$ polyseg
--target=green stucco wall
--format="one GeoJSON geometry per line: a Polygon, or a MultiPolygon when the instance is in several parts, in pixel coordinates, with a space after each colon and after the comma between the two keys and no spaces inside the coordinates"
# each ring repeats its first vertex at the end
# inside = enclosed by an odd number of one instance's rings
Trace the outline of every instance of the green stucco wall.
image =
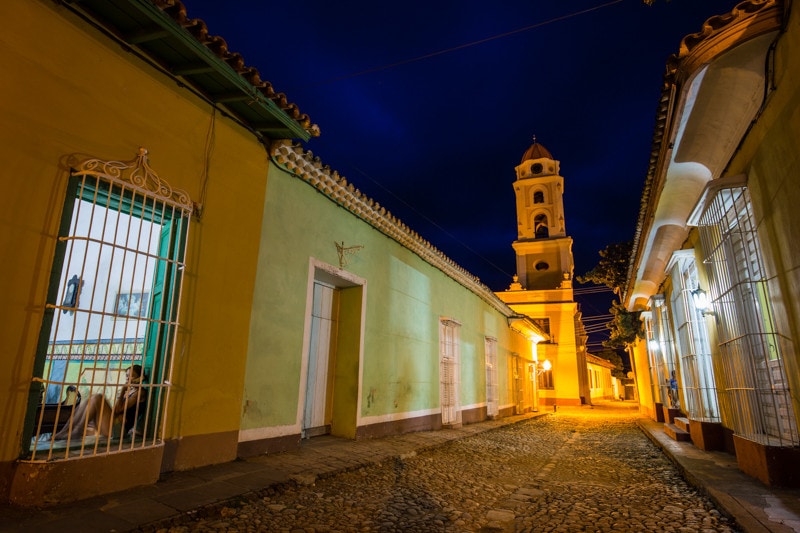
{"type": "Polygon", "coordinates": [[[460,354],[461,404],[465,406],[485,402],[484,336],[498,337],[498,360],[502,362],[512,350],[530,356],[529,343],[512,338],[505,317],[477,296],[413,253],[341,207],[303,181],[280,169],[272,167],[269,176],[262,231],[262,243],[251,324],[243,412],[242,429],[275,426],[291,426],[298,423],[298,401],[302,401],[301,372],[310,257],[338,268],[339,260],[335,243],[364,247],[348,258],[347,271],[366,281],[366,303],[364,327],[360,416],[366,417],[431,410],[439,407],[439,318],[446,317],[460,321],[460,354]]]}

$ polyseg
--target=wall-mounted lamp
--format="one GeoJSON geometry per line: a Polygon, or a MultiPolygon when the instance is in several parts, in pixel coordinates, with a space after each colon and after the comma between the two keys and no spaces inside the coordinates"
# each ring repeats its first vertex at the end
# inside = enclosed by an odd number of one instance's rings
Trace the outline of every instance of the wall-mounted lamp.
{"type": "Polygon", "coordinates": [[[535,361],[532,363],[528,363],[528,372],[533,373],[535,369],[537,376],[543,372],[547,372],[549,370],[554,366],[546,359],[540,363],[539,361],[535,361]]]}
{"type": "Polygon", "coordinates": [[[699,287],[691,292],[694,307],[704,315],[713,314],[711,310],[711,303],[707,294],[704,290],[699,287]]]}
{"type": "Polygon", "coordinates": [[[546,359],[543,361],[534,360],[531,366],[535,371],[531,376],[533,383],[534,390],[533,401],[533,412],[539,412],[539,394],[538,377],[545,372],[549,371],[552,367],[551,362],[546,359]]]}
{"type": "Polygon", "coordinates": [[[535,367],[537,376],[544,372],[548,371],[552,368],[552,364],[549,360],[545,359],[545,360],[541,362],[537,361],[534,362],[535,367]]]}
{"type": "Polygon", "coordinates": [[[654,352],[658,350],[660,346],[658,341],[654,339],[650,339],[648,342],[648,346],[650,350],[654,352]]]}

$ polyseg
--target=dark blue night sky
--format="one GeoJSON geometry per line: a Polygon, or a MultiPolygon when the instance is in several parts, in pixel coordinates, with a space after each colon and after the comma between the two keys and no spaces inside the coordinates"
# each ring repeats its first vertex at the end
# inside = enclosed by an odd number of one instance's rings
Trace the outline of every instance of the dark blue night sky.
{"type": "MultiPolygon", "coordinates": [[[[507,289],[515,270],[516,216],[513,191],[514,169],[534,137],[560,161],[565,183],[566,232],[573,237],[577,276],[593,268],[606,244],[632,240],[651,149],[655,117],[667,58],[678,51],[683,36],[700,31],[707,18],[729,12],[738,2],[730,0],[660,0],[648,7],[639,0],[413,1],[394,2],[298,0],[278,3],[253,0],[183,0],[190,18],[203,18],[211,35],[219,35],[268,81],[321,127],[321,136],[305,144],[311,151],[493,290],[507,289]]],[[[585,316],[606,314],[613,296],[578,297],[585,316]]]]}

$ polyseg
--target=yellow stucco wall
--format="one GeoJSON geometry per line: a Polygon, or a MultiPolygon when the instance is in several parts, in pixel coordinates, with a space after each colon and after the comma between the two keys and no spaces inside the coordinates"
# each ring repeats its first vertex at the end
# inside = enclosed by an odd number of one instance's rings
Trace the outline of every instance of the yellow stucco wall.
{"type": "Polygon", "coordinates": [[[552,342],[540,343],[537,348],[539,360],[550,359],[553,370],[554,389],[539,391],[543,404],[580,405],[579,361],[575,339],[575,315],[577,311],[577,303],[569,301],[549,300],[544,295],[551,293],[559,293],[563,291],[506,291],[497,294],[516,312],[532,318],[549,318],[552,342]],[[536,298],[541,301],[529,301],[536,298]]]}
{"type": "Polygon", "coordinates": [[[589,362],[587,365],[587,369],[590,374],[590,395],[592,400],[597,400],[614,399],[614,393],[611,373],[611,369],[606,366],[589,362]]]}
{"type": "Polygon", "coordinates": [[[650,371],[650,367],[646,344],[646,340],[639,339],[629,350],[634,374],[640,413],[655,420],[656,416],[654,404],[653,387],[650,371]]]}
{"type": "MultiPolygon", "coordinates": [[[[0,111],[5,127],[0,128],[3,193],[0,197],[0,276],[7,281],[3,319],[0,323],[0,395],[1,413],[0,462],[5,474],[19,454],[20,436],[60,217],[71,158],[133,159],[139,146],[149,149],[151,168],[174,187],[186,190],[194,201],[204,201],[202,220],[192,219],[187,248],[187,263],[165,438],[174,439],[204,434],[233,433],[238,429],[250,308],[255,274],[258,242],[268,162],[264,147],[234,122],[213,112],[211,106],[100,34],[55,2],[11,0],[0,5],[0,17],[12,21],[0,42],[0,111]]],[[[193,458],[184,457],[186,467],[235,457],[235,437],[227,445],[193,458]]]]}

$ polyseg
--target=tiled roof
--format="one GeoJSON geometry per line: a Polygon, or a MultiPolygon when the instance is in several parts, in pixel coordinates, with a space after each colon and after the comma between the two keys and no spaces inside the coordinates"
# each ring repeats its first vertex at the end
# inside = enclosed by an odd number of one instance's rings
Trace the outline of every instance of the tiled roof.
{"type": "Polygon", "coordinates": [[[247,66],[243,57],[240,53],[230,51],[226,42],[221,36],[211,35],[205,22],[198,18],[189,18],[185,6],[181,0],[152,0],[155,5],[193,35],[196,39],[236,71],[244,79],[277,105],[284,112],[296,121],[315,138],[320,132],[319,127],[311,122],[310,117],[306,114],[301,113],[297,105],[288,101],[286,95],[275,91],[271,83],[262,79],[259,70],[252,66],[247,66]]]}
{"type": "Polygon", "coordinates": [[[171,75],[215,105],[224,106],[227,113],[239,119],[245,126],[269,139],[307,139],[319,135],[319,129],[306,114],[301,113],[297,105],[288,101],[284,94],[276,92],[270,83],[261,79],[259,71],[254,67],[246,65],[242,55],[230,51],[224,38],[210,34],[203,20],[188,18],[185,5],[179,0],[71,0],[63,5],[129,47],[133,51],[171,75]]]}
{"type": "Polygon", "coordinates": [[[553,159],[551,154],[544,146],[537,142],[534,142],[528,149],[524,154],[522,158],[522,162],[529,160],[545,158],[549,159],[553,159]]]}

